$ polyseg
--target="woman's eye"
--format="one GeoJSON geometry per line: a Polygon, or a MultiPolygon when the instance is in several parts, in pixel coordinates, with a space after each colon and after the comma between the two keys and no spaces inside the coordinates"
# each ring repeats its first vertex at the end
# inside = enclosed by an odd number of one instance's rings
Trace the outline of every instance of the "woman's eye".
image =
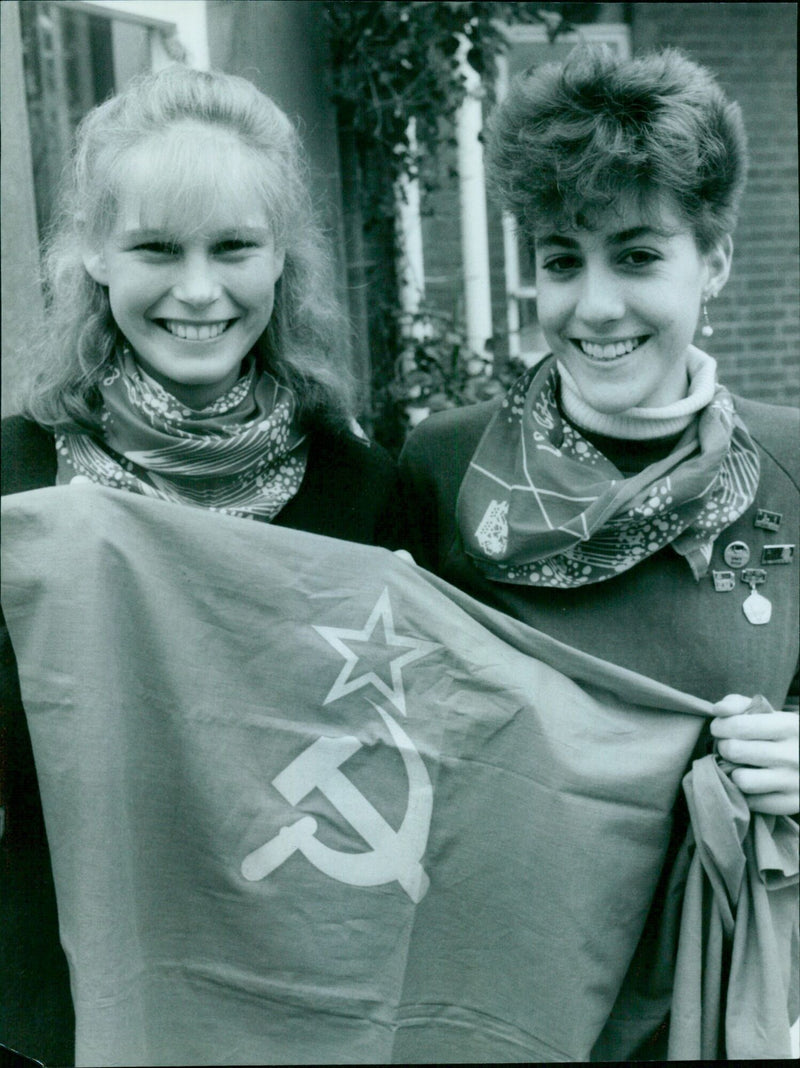
{"type": "Polygon", "coordinates": [[[657,253],[650,250],[642,249],[633,249],[625,252],[622,257],[622,262],[636,267],[647,266],[655,262],[660,258],[657,253]]]}
{"type": "Polygon", "coordinates": [[[220,242],[214,247],[214,253],[224,255],[245,251],[256,247],[255,242],[239,239],[233,239],[220,242]]]}
{"type": "Polygon", "coordinates": [[[179,250],[177,245],[169,242],[148,242],[135,246],[135,251],[141,251],[161,255],[171,256],[177,254],[179,250]]]}
{"type": "Polygon", "coordinates": [[[575,270],[580,266],[580,262],[579,258],[573,255],[560,255],[546,260],[543,264],[543,268],[547,271],[555,274],[564,273],[575,270]]]}

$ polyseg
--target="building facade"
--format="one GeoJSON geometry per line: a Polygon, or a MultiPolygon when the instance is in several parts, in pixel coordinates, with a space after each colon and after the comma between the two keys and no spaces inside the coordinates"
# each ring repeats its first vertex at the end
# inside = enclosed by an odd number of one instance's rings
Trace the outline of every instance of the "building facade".
{"type": "MultiPolygon", "coordinates": [[[[13,412],[15,371],[24,356],[26,334],[44,309],[38,281],[38,247],[71,133],[83,113],[139,71],[177,62],[221,69],[250,78],[298,122],[310,157],[315,195],[337,253],[342,299],[348,303],[352,325],[352,360],[363,381],[370,382],[369,294],[358,208],[358,190],[328,87],[329,61],[319,0],[3,0],[2,11],[3,412],[13,412]]],[[[800,405],[796,60],[797,8],[793,3],[629,3],[544,6],[586,9],[580,35],[634,55],[653,47],[675,45],[711,68],[742,108],[750,138],[752,166],[742,209],[732,277],[713,309],[714,335],[708,345],[730,387],[749,398],[800,405]]],[[[508,223],[484,197],[479,140],[482,103],[479,85],[466,110],[459,151],[438,161],[439,188],[422,196],[417,218],[400,220],[414,247],[416,278],[426,303],[464,323],[479,352],[490,339],[495,358],[538,356],[544,343],[536,324],[535,280],[508,223]]],[[[500,82],[532,62],[564,56],[578,36],[567,34],[551,43],[541,25],[509,28],[509,50],[499,72],[500,82]]],[[[399,291],[398,301],[415,298],[399,291]]]]}

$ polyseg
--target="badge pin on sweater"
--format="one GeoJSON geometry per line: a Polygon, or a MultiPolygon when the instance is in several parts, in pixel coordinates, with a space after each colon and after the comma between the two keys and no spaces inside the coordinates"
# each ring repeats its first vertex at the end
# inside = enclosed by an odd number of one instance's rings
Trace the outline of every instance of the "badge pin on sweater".
{"type": "Polygon", "coordinates": [[[741,580],[749,586],[751,592],[742,605],[742,609],[747,620],[754,625],[763,625],[769,623],[772,613],[772,604],[767,598],[758,592],[757,587],[766,581],[766,572],[759,568],[743,569],[741,580]]]}
{"type": "MultiPolygon", "coordinates": [[[[772,612],[772,604],[767,598],[757,592],[756,587],[766,581],[766,570],[762,568],[745,568],[742,572],[742,581],[749,585],[751,592],[742,605],[743,611],[750,624],[759,625],[769,623],[772,612]]],[[[761,563],[765,565],[787,565],[792,563],[795,553],[795,544],[785,544],[766,545],[762,547],[761,563]]]]}

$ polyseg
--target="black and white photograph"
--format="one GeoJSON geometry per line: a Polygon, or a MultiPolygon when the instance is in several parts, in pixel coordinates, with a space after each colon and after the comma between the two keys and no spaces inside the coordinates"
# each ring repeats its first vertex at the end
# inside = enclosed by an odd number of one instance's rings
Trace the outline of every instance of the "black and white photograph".
{"type": "Polygon", "coordinates": [[[2,375],[0,661],[0,1059],[4,1068],[345,1064],[788,1062],[800,1059],[800,250],[798,246],[797,5],[789,2],[579,3],[484,0],[1,0],[2,375]]]}

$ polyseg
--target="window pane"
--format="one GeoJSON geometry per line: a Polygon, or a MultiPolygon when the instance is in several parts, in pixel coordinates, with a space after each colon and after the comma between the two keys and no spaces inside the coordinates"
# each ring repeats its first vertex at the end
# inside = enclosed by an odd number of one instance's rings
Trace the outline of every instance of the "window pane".
{"type": "Polygon", "coordinates": [[[23,54],[38,229],[41,238],[51,218],[57,184],[68,155],[73,133],[80,119],[94,106],[106,98],[134,74],[149,68],[149,30],[143,26],[119,23],[115,20],[69,9],[47,0],[19,4],[23,45],[23,54]]]}

